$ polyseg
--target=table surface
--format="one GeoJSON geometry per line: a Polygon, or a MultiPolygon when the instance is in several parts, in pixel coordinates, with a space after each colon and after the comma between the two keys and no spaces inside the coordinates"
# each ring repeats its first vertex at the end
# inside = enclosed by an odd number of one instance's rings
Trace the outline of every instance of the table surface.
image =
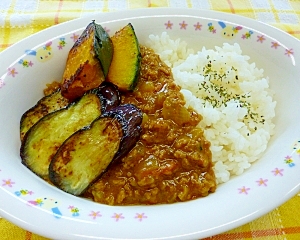
{"type": "MultiPolygon", "coordinates": [[[[219,11],[240,15],[267,23],[284,31],[300,39],[300,0],[187,0],[83,0],[50,0],[1,0],[0,9],[0,52],[8,47],[30,35],[49,27],[66,21],[101,12],[110,12],[130,9],[156,7],[171,7],[205,9],[219,11]]],[[[240,227],[207,239],[266,239],[270,240],[293,239],[300,239],[300,192],[297,195],[281,206],[269,213],[251,222],[240,227]]],[[[22,229],[16,226],[4,219],[0,217],[0,233],[1,239],[28,240],[34,240],[47,239],[22,229]]]]}

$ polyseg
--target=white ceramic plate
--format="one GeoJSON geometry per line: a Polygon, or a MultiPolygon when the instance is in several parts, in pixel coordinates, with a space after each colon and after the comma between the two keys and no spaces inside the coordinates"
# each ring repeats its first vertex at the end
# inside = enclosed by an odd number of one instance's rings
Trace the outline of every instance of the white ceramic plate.
{"type": "Polygon", "coordinates": [[[69,239],[170,239],[193,239],[211,236],[247,223],[280,205],[298,192],[300,188],[300,142],[300,105],[300,73],[299,69],[300,57],[300,42],[287,34],[257,21],[233,15],[208,11],[175,9],[141,9],[139,10],[102,14],[61,24],[38,33],[14,45],[0,54],[0,211],[0,215],[23,228],[50,238],[69,239]],[[216,192],[204,198],[188,202],[167,205],[118,207],[102,205],[69,195],[51,186],[40,179],[22,165],[19,155],[20,142],[19,137],[19,121],[22,114],[42,97],[42,90],[48,82],[61,79],[67,54],[74,41],[92,19],[104,26],[111,34],[131,21],[135,29],[140,42],[143,43],[151,33],[158,34],[166,30],[172,37],[180,37],[196,48],[200,48],[204,45],[208,48],[227,42],[238,42],[245,54],[249,55],[259,68],[263,68],[270,79],[271,88],[276,92],[275,98],[277,102],[275,123],[276,131],[263,157],[242,175],[220,185],[216,192]],[[227,39],[222,36],[222,28],[219,21],[237,30],[232,38],[227,39]],[[50,57],[42,60],[38,58],[41,51],[47,51],[51,53],[50,57]]]}

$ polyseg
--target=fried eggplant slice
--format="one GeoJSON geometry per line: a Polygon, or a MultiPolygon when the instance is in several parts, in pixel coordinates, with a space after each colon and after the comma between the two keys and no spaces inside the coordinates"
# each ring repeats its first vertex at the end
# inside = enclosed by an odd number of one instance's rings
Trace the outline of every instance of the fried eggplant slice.
{"type": "Polygon", "coordinates": [[[61,146],[53,158],[49,167],[49,178],[51,182],[64,191],[74,195],[80,195],[107,170],[110,164],[126,154],[132,149],[138,140],[141,132],[142,112],[133,105],[127,104],[115,108],[107,112],[97,119],[87,128],[79,130],[67,139],[61,146]]]}
{"type": "Polygon", "coordinates": [[[70,103],[68,99],[64,98],[61,94],[61,92],[59,88],[58,90],[49,95],[42,98],[36,103],[36,105],[31,108],[24,113],[21,118],[20,123],[20,138],[22,142],[27,131],[40,119],[46,115],[50,113],[65,107],[70,103]]]}
{"type": "Polygon", "coordinates": [[[74,195],[79,195],[96,179],[105,171],[113,159],[117,151],[118,151],[122,136],[122,128],[119,122],[115,119],[105,117],[101,117],[92,123],[91,127],[80,130],[67,139],[63,145],[59,149],[51,162],[49,169],[49,178],[56,186],[65,191],[74,195]]]}
{"type": "Polygon", "coordinates": [[[63,72],[62,91],[62,95],[71,100],[81,97],[87,91],[98,87],[105,79],[111,63],[113,54],[113,45],[109,36],[100,24],[96,24],[94,21],[89,24],[75,43],[69,52],[64,73],[63,72]]]}
{"type": "MultiPolygon", "coordinates": [[[[22,116],[20,122],[20,138],[22,142],[25,135],[28,130],[40,119],[46,115],[57,110],[67,107],[71,103],[68,99],[62,96],[59,88],[56,91],[49,95],[44,97],[37,102],[35,106],[26,111],[22,116]]],[[[117,87],[111,83],[107,82],[103,82],[98,89],[97,87],[89,92],[91,92],[98,95],[101,101],[101,107],[102,113],[110,109],[118,106],[121,102],[121,97],[117,87]]]]}
{"type": "Polygon", "coordinates": [[[72,134],[82,128],[91,124],[95,119],[101,115],[101,102],[98,95],[91,92],[86,94],[81,98],[67,107],[56,111],[49,114],[40,119],[35,125],[33,125],[25,135],[21,146],[20,153],[22,159],[22,163],[39,176],[46,179],[48,178],[48,170],[51,160],[62,143],[72,134]]]}
{"type": "Polygon", "coordinates": [[[136,143],[139,139],[142,131],[141,125],[143,118],[143,114],[141,110],[134,105],[130,104],[125,104],[117,107],[108,111],[103,114],[104,117],[112,117],[118,119],[118,120],[122,126],[123,132],[123,136],[122,138],[120,147],[114,158],[114,162],[121,158],[125,155],[134,147],[136,143]]]}

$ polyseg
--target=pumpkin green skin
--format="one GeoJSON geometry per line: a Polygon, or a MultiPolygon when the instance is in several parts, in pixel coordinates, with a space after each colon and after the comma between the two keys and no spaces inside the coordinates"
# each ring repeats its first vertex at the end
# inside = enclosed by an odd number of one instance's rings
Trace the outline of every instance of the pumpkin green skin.
{"type": "Polygon", "coordinates": [[[75,43],[69,52],[63,76],[62,86],[61,87],[62,95],[71,101],[84,95],[84,93],[99,86],[103,82],[104,82],[110,66],[113,55],[113,47],[112,42],[109,36],[101,25],[97,24],[94,21],[89,24],[75,43]]]}
{"type": "Polygon", "coordinates": [[[134,30],[133,26],[129,23],[123,28],[117,32],[111,38],[113,44],[114,50],[113,56],[109,71],[107,77],[107,81],[111,82],[117,86],[122,91],[132,91],[136,87],[138,79],[140,74],[141,60],[141,56],[139,44],[137,37],[134,30]]]}

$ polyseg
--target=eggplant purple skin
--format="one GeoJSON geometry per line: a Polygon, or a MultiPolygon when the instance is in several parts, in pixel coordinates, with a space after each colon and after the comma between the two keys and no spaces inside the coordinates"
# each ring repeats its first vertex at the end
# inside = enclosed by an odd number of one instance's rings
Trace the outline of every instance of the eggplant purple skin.
{"type": "Polygon", "coordinates": [[[114,157],[114,162],[121,158],[129,152],[135,145],[141,136],[142,130],[141,124],[143,119],[143,114],[141,110],[135,106],[131,104],[124,104],[110,110],[104,113],[101,117],[109,117],[117,119],[120,124],[121,124],[123,132],[123,136],[120,143],[120,147],[118,151],[114,157]]]}
{"type": "MultiPolygon", "coordinates": [[[[103,113],[107,111],[120,105],[121,101],[121,96],[119,91],[117,87],[113,84],[109,82],[103,82],[100,86],[96,88],[89,91],[97,95],[99,98],[101,102],[101,112],[103,113]]],[[[23,131],[22,130],[22,124],[27,116],[29,114],[36,109],[37,109],[37,113],[34,117],[38,114],[41,115],[39,119],[35,120],[34,121],[35,124],[41,118],[46,115],[63,108],[66,108],[75,102],[79,101],[79,99],[76,99],[76,100],[72,102],[68,102],[67,104],[63,105],[64,101],[68,100],[62,97],[61,101],[62,103],[60,107],[59,107],[58,101],[57,103],[58,107],[52,111],[49,111],[49,106],[48,106],[44,104],[41,105],[41,101],[45,100],[47,98],[51,98],[56,93],[61,89],[57,90],[51,94],[42,98],[32,107],[25,112],[22,116],[20,122],[20,131],[23,131]],[[40,104],[40,108],[36,108],[40,104]]],[[[50,99],[50,104],[54,105],[53,104],[50,99]]],[[[20,134],[22,136],[22,132],[20,134]]]]}
{"type": "MultiPolygon", "coordinates": [[[[91,185],[101,177],[109,168],[112,163],[116,162],[126,155],[136,144],[139,139],[141,135],[142,129],[141,125],[143,117],[143,114],[141,110],[135,106],[131,104],[123,104],[125,105],[120,105],[107,111],[96,119],[93,121],[96,121],[102,118],[109,118],[117,120],[120,124],[122,129],[123,135],[121,139],[119,148],[110,163],[107,167],[97,178],[92,181],[89,185],[91,185]]],[[[51,171],[53,162],[51,162],[49,166],[49,178],[54,184],[58,186],[56,182],[58,178],[55,172],[51,171]]],[[[92,128],[93,124],[92,124],[75,132],[74,134],[78,134],[78,133],[92,128]]],[[[84,190],[81,194],[82,194],[86,191],[84,190]]]]}
{"type": "Polygon", "coordinates": [[[104,113],[120,105],[121,101],[121,96],[119,91],[117,87],[113,84],[105,81],[98,87],[99,95],[102,105],[102,112],[104,113]]]}

